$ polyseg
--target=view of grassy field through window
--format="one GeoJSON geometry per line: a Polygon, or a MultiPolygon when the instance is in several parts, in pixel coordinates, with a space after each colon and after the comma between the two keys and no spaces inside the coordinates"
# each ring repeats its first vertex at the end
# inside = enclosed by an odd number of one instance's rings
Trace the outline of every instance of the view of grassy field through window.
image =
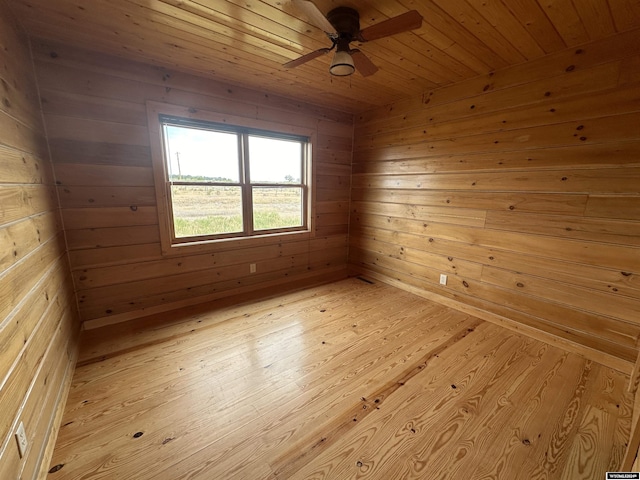
{"type": "MultiPolygon", "coordinates": [[[[172,186],[172,194],[175,237],[180,238],[203,235],[236,233],[243,231],[241,195],[240,187],[220,186],[172,186]]],[[[303,225],[301,203],[301,189],[297,187],[285,188],[278,187],[274,188],[254,188],[253,194],[254,212],[254,230],[261,230],[282,228],[303,225]]]]}

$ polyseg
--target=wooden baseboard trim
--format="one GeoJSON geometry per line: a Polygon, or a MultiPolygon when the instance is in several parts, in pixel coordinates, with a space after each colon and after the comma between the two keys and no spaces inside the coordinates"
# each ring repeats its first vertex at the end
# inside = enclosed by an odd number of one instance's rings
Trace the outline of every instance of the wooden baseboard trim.
{"type": "Polygon", "coordinates": [[[340,266],[318,272],[310,272],[293,277],[280,279],[270,282],[268,286],[261,287],[254,285],[240,287],[235,289],[203,296],[195,297],[180,301],[160,305],[153,307],[95,319],[91,319],[83,322],[83,330],[89,330],[124,322],[181,308],[223,299],[227,302],[232,301],[239,303],[261,299],[284,292],[289,292],[316,285],[340,280],[348,277],[347,266],[340,266]]]}
{"type": "Polygon", "coordinates": [[[64,378],[57,395],[57,406],[48,428],[48,436],[47,441],[40,452],[39,465],[34,478],[38,480],[45,480],[48,476],[49,466],[51,462],[65,410],[66,404],[70,391],[79,352],[78,340],[79,336],[79,329],[73,341],[75,342],[75,347],[66,369],[64,378]]]}
{"type": "Polygon", "coordinates": [[[588,359],[626,374],[630,375],[634,367],[633,363],[624,360],[602,352],[520,323],[516,321],[476,307],[416,287],[374,271],[359,266],[351,271],[352,275],[364,275],[438,303],[523,334],[535,339],[580,355],[588,359]]]}

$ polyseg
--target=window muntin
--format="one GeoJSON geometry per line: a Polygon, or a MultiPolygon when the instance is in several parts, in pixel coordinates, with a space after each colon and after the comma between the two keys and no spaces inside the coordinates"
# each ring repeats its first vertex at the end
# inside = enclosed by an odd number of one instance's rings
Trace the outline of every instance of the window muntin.
{"type": "Polygon", "coordinates": [[[232,237],[242,237],[294,231],[308,230],[308,138],[210,122],[159,115],[162,128],[167,189],[171,218],[173,243],[195,242],[232,237]]]}

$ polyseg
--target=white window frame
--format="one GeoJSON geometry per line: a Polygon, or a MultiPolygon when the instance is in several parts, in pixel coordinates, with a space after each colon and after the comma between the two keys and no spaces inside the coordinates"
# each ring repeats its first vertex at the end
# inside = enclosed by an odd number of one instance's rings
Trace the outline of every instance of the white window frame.
{"type": "MultiPolygon", "coordinates": [[[[237,242],[239,247],[259,245],[287,239],[298,240],[302,237],[312,237],[312,221],[315,209],[313,181],[314,182],[312,154],[316,133],[313,129],[271,121],[259,120],[185,107],[155,102],[147,102],[147,114],[150,137],[150,141],[162,252],[166,255],[184,253],[185,248],[196,251],[209,251],[229,247],[229,242],[237,242]],[[253,230],[252,206],[252,187],[278,187],[279,184],[250,183],[247,170],[242,166],[240,183],[233,186],[241,186],[243,205],[243,232],[230,234],[217,234],[189,237],[175,237],[170,181],[163,137],[164,124],[162,119],[168,117],[184,119],[186,124],[200,122],[221,126],[231,132],[235,130],[243,136],[246,148],[247,135],[265,133],[273,138],[308,138],[303,156],[302,176],[300,184],[282,184],[291,187],[302,187],[303,203],[303,226],[264,230],[253,230]]],[[[217,181],[214,185],[223,185],[217,181]]]]}

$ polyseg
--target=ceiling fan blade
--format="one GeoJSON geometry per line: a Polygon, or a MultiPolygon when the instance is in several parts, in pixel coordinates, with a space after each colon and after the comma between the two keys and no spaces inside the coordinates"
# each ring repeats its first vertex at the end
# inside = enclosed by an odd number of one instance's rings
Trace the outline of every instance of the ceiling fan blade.
{"type": "Polygon", "coordinates": [[[283,64],[283,67],[288,68],[294,68],[305,63],[310,61],[322,55],[327,53],[333,49],[329,48],[323,48],[307,54],[283,64]]]}
{"type": "Polygon", "coordinates": [[[293,0],[293,4],[308,17],[311,23],[329,34],[337,35],[336,30],[313,2],[309,0],[293,0]]]}
{"type": "Polygon", "coordinates": [[[364,77],[372,75],[378,71],[377,66],[363,53],[359,50],[355,49],[350,51],[354,64],[358,72],[364,77]]]}
{"type": "Polygon", "coordinates": [[[399,33],[412,30],[419,28],[422,24],[423,17],[415,10],[410,11],[366,28],[359,33],[359,40],[363,42],[374,40],[399,33]]]}

